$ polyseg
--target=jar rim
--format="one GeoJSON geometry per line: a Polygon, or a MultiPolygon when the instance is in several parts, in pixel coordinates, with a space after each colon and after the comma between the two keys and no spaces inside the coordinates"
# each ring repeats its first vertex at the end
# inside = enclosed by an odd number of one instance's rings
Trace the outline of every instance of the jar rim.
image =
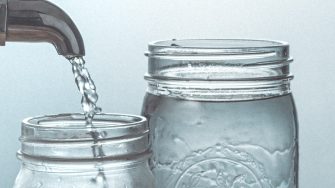
{"type": "Polygon", "coordinates": [[[271,97],[290,93],[289,83],[293,76],[290,73],[289,65],[293,60],[289,53],[289,44],[283,41],[259,39],[184,39],[178,40],[175,39],[171,40],[162,40],[149,43],[149,48],[146,54],[148,57],[148,72],[144,75],[149,84],[148,92],[157,95],[165,95],[189,99],[202,100],[232,100],[246,100],[258,98],[271,97]]]}
{"type": "Polygon", "coordinates": [[[21,148],[20,152],[25,155],[32,157],[40,157],[62,159],[95,159],[92,149],[96,150],[99,147],[104,148],[101,157],[106,158],[122,158],[122,156],[136,156],[149,150],[148,136],[149,130],[146,118],[141,116],[122,114],[102,113],[96,114],[92,122],[93,127],[86,125],[84,114],[76,113],[68,113],[66,114],[50,115],[38,116],[24,119],[22,123],[22,130],[20,139],[21,143],[21,148]],[[93,135],[98,135],[96,139],[93,135]]]}
{"type": "MultiPolygon", "coordinates": [[[[47,115],[39,116],[27,118],[22,121],[22,134],[20,138],[22,142],[29,140],[40,141],[88,141],[93,140],[92,136],[88,133],[91,127],[87,127],[84,114],[78,113],[63,113],[65,114],[47,115]]],[[[148,133],[147,121],[145,117],[133,115],[123,114],[100,113],[95,115],[92,123],[95,129],[105,134],[104,139],[115,139],[125,137],[132,137],[148,133]]]]}
{"type": "MultiPolygon", "coordinates": [[[[44,129],[43,128],[51,129],[49,128],[56,129],[68,129],[87,130],[87,127],[82,125],[85,125],[85,118],[84,114],[78,113],[62,113],[64,114],[47,115],[43,115],[31,117],[27,118],[22,121],[22,125],[32,127],[44,129]]],[[[93,120],[93,123],[96,128],[103,129],[117,128],[121,126],[136,126],[142,124],[146,122],[146,118],[141,116],[124,114],[100,113],[96,114],[93,120]]]]}
{"type": "Polygon", "coordinates": [[[194,56],[199,55],[204,56],[223,55],[235,55],[258,54],[265,54],[273,53],[277,54],[279,53],[283,55],[276,60],[280,60],[287,59],[289,56],[288,51],[289,45],[287,42],[275,40],[257,39],[178,39],[173,39],[171,40],[161,40],[150,42],[148,46],[149,51],[144,54],[147,56],[187,56],[194,56]]]}
{"type": "Polygon", "coordinates": [[[178,39],[164,40],[160,40],[154,41],[149,43],[149,47],[166,47],[183,48],[187,48],[210,49],[232,49],[253,48],[267,48],[282,47],[289,46],[288,42],[276,40],[258,39],[254,39],[242,38],[240,39],[234,38],[230,39],[178,39]]]}

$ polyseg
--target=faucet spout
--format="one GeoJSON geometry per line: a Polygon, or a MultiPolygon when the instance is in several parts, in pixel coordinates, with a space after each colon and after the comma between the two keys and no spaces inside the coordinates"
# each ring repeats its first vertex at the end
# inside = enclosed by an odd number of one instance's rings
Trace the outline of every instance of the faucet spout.
{"type": "Polygon", "coordinates": [[[59,55],[62,55],[67,58],[71,58],[85,55],[85,50],[83,40],[81,34],[72,20],[62,9],[48,1],[44,0],[0,0],[0,45],[5,45],[6,42],[47,42],[54,45],[59,55]]]}

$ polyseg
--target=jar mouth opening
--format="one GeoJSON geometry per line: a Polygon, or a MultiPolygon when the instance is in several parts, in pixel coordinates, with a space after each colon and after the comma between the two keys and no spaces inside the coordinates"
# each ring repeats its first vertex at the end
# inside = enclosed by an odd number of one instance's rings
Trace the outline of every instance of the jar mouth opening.
{"type": "Polygon", "coordinates": [[[156,41],[149,43],[149,50],[146,54],[147,56],[164,55],[187,56],[204,55],[208,56],[219,55],[238,55],[255,54],[259,54],[280,53],[288,51],[289,45],[287,42],[273,40],[257,39],[181,39],[179,40],[175,39],[170,40],[164,40],[156,41]]]}
{"type": "MultiPolygon", "coordinates": [[[[47,115],[27,118],[23,120],[22,125],[21,142],[32,141],[55,141],[59,142],[63,141],[68,142],[83,142],[93,140],[91,133],[92,127],[86,125],[85,116],[79,113],[67,113],[69,114],[47,115]]],[[[111,139],[115,140],[125,138],[130,138],[137,137],[148,134],[148,125],[145,117],[133,115],[121,114],[114,114],[102,113],[100,114],[96,114],[92,122],[94,130],[100,133],[103,138],[101,139],[111,139]]]]}
{"type": "MultiPolygon", "coordinates": [[[[23,126],[27,126],[32,127],[43,129],[68,129],[87,130],[84,114],[76,113],[66,113],[68,114],[46,115],[27,118],[22,121],[23,126]]],[[[120,127],[131,126],[136,126],[142,124],[146,122],[145,118],[140,116],[121,114],[110,114],[104,113],[102,114],[96,114],[92,122],[95,128],[104,129],[111,129],[120,127]]]]}
{"type": "Polygon", "coordinates": [[[187,48],[210,49],[240,49],[249,48],[247,49],[254,48],[270,48],[288,46],[288,43],[283,41],[272,40],[258,39],[184,39],[176,40],[178,39],[173,39],[171,40],[166,40],[154,41],[150,43],[149,42],[149,47],[166,47],[183,48],[187,48]]]}

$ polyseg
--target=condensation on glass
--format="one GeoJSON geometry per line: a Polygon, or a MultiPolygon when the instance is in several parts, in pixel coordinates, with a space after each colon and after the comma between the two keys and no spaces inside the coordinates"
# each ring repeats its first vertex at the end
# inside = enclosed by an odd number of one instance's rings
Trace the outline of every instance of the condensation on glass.
{"type": "Polygon", "coordinates": [[[260,40],[227,39],[223,40],[179,40],[161,41],[150,43],[147,55],[149,59],[149,68],[145,78],[148,82],[148,87],[141,113],[149,119],[150,136],[153,152],[150,164],[156,179],[156,187],[165,188],[289,188],[298,188],[298,128],[296,112],[290,88],[290,83],[292,76],[289,71],[289,64],[293,61],[289,55],[289,45],[283,42],[260,40]]]}
{"type": "Polygon", "coordinates": [[[22,144],[21,149],[18,153],[18,157],[22,160],[22,166],[15,183],[14,188],[126,188],[154,188],[154,181],[153,176],[149,168],[148,161],[150,154],[148,132],[148,126],[145,118],[138,116],[114,114],[102,114],[96,115],[93,121],[96,130],[100,133],[99,142],[94,142],[90,129],[86,127],[84,115],[78,114],[63,114],[61,115],[45,116],[33,118],[29,118],[23,121],[22,126],[22,135],[20,139],[22,144]],[[92,152],[97,146],[103,151],[102,157],[95,158],[92,152]]]}

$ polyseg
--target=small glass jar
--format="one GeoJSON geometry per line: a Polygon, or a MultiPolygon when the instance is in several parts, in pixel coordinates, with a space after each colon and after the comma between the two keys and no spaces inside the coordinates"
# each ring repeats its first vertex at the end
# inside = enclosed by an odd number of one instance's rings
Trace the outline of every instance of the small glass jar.
{"type": "Polygon", "coordinates": [[[154,188],[153,184],[154,180],[148,165],[148,159],[151,153],[149,148],[147,123],[145,118],[138,116],[114,114],[100,114],[95,116],[93,123],[94,129],[86,127],[85,123],[84,116],[80,114],[62,114],[58,115],[44,116],[25,119],[22,124],[21,149],[18,153],[19,160],[22,160],[22,166],[15,183],[14,188],[126,188],[154,188]],[[99,135],[97,140],[92,138],[92,133],[99,135]],[[98,156],[93,152],[99,152],[98,158],[93,156],[98,156]]]}
{"type": "Polygon", "coordinates": [[[292,61],[289,55],[289,45],[284,42],[257,40],[231,39],[221,40],[179,40],[161,41],[150,43],[148,52],[149,64],[148,72],[145,77],[148,82],[148,88],[143,105],[142,114],[148,118],[153,154],[150,162],[156,181],[156,186],[163,188],[287,188],[298,188],[298,126],[295,108],[290,88],[290,81],[292,77],[289,71],[289,65],[292,61]]]}

